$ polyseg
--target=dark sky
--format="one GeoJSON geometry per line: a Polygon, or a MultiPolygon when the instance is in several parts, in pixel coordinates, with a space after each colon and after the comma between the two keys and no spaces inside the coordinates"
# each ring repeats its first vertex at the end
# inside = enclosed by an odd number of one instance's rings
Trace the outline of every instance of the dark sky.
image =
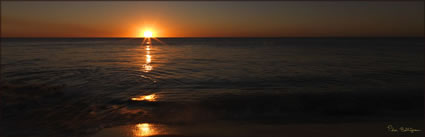
{"type": "Polygon", "coordinates": [[[59,1],[55,2],[1,2],[1,33],[3,37],[137,37],[146,30],[153,31],[155,37],[312,37],[347,36],[424,36],[424,2],[419,1],[413,2],[340,2],[332,1],[300,2],[287,1],[273,2],[237,2],[233,1],[215,2],[200,2],[188,1],[166,2],[122,2],[106,1],[90,2],[86,1],[74,2],[59,1]]]}

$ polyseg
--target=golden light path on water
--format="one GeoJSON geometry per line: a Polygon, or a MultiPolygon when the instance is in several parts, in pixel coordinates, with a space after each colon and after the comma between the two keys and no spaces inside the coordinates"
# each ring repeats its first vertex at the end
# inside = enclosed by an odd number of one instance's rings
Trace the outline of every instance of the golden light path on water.
{"type": "MultiPolygon", "coordinates": [[[[151,43],[151,38],[144,38],[147,39],[145,51],[146,51],[145,60],[145,64],[143,65],[144,71],[145,72],[149,72],[153,70],[153,66],[151,65],[152,59],[152,57],[150,53],[151,47],[152,46],[151,43]]],[[[146,43],[141,43],[144,44],[146,43]]]]}
{"type": "Polygon", "coordinates": [[[152,136],[156,135],[165,134],[167,134],[163,132],[156,127],[152,124],[146,123],[139,123],[141,124],[136,124],[133,129],[132,132],[133,130],[133,136],[138,137],[152,136]]]}
{"type": "Polygon", "coordinates": [[[156,101],[157,95],[153,94],[149,95],[147,95],[136,97],[131,98],[131,100],[136,101],[156,101]]]}
{"type": "MultiPolygon", "coordinates": [[[[147,123],[140,123],[138,124],[137,124],[132,128],[133,136],[138,137],[154,136],[155,135],[167,134],[166,132],[162,130],[158,127],[153,124],[147,123]]],[[[148,32],[145,32],[145,37],[141,45],[146,47],[144,48],[146,53],[145,58],[145,62],[143,66],[143,71],[147,73],[153,70],[153,66],[151,65],[152,61],[152,56],[150,50],[151,52],[152,46],[151,41],[152,33],[148,32]]],[[[154,94],[149,94],[151,95],[143,95],[138,97],[134,97],[130,99],[133,101],[147,101],[151,102],[156,101],[156,100],[158,96],[154,94]]]]}
{"type": "MultiPolygon", "coordinates": [[[[146,53],[145,58],[145,63],[143,65],[143,71],[147,73],[153,70],[153,66],[149,64],[153,63],[152,62],[152,57],[150,53],[151,47],[152,47],[151,43],[151,39],[152,38],[148,37],[144,39],[141,45],[146,47],[144,48],[146,53]]],[[[156,101],[157,95],[153,94],[149,94],[151,95],[145,95],[136,97],[132,97],[131,100],[134,101],[148,101],[153,102],[151,101],[156,101]]]]}

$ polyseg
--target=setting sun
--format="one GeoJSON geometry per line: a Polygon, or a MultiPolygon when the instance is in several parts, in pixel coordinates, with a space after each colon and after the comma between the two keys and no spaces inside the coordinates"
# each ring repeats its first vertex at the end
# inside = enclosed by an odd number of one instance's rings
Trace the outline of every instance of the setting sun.
{"type": "Polygon", "coordinates": [[[150,31],[144,31],[143,36],[147,38],[153,37],[153,33],[150,31]]]}

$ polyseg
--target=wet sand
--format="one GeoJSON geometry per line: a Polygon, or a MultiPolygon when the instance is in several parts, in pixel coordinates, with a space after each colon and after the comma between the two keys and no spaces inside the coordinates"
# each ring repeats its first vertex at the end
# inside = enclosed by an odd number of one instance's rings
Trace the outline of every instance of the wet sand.
{"type": "Polygon", "coordinates": [[[2,104],[1,136],[13,136],[56,137],[61,136],[68,137],[72,136],[117,137],[164,136],[214,137],[223,136],[247,137],[276,136],[335,136],[368,136],[372,137],[389,136],[423,136],[423,131],[413,133],[395,132],[388,131],[387,126],[392,124],[395,128],[407,127],[424,130],[423,105],[419,102],[424,95],[419,92],[411,91],[410,94],[381,93],[367,94],[344,93],[300,94],[287,94],[283,95],[269,94],[247,94],[243,95],[225,94],[205,98],[200,102],[169,102],[161,100],[161,94],[123,100],[113,100],[107,103],[96,104],[94,100],[80,100],[74,95],[68,95],[62,92],[64,87],[41,85],[18,86],[3,83],[1,88],[3,92],[1,93],[7,103],[2,104]]]}
{"type": "Polygon", "coordinates": [[[326,124],[287,124],[277,125],[263,124],[241,123],[234,123],[222,122],[208,123],[184,125],[171,125],[153,124],[145,123],[108,128],[101,131],[93,136],[91,137],[140,137],[145,136],[168,137],[280,137],[284,136],[297,137],[309,137],[313,136],[336,137],[389,137],[412,136],[422,136],[424,135],[423,131],[413,132],[391,132],[387,127],[391,125],[396,128],[399,126],[405,126],[414,127],[419,129],[423,129],[423,121],[411,121],[409,122],[395,122],[391,123],[387,122],[381,123],[348,123],[326,124]]]}

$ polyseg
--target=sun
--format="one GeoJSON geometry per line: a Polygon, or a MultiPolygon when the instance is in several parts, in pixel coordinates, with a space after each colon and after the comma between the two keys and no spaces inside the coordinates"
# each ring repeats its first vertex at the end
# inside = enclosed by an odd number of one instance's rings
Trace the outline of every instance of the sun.
{"type": "Polygon", "coordinates": [[[143,35],[145,38],[149,38],[153,37],[153,35],[152,31],[144,31],[143,35]]]}

